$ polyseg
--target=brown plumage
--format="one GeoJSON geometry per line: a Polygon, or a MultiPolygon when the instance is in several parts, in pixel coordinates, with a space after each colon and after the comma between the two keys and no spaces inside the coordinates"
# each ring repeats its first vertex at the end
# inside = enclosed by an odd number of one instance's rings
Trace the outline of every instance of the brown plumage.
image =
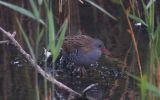
{"type": "Polygon", "coordinates": [[[94,41],[94,39],[86,35],[76,35],[72,36],[69,36],[65,37],[64,44],[63,42],[63,47],[62,47],[65,52],[70,53],[74,51],[76,49],[82,50],[82,51],[87,53],[88,52],[92,49],[90,44],[94,41]]]}
{"type": "Polygon", "coordinates": [[[96,61],[100,58],[101,54],[105,52],[109,53],[105,47],[104,46],[103,42],[101,40],[94,38],[91,37],[86,35],[75,35],[73,36],[69,36],[65,37],[64,42],[62,48],[63,48],[62,50],[62,54],[65,59],[67,59],[67,61],[72,62],[76,65],[82,65],[80,66],[87,65],[88,65],[96,63],[96,61]]]}

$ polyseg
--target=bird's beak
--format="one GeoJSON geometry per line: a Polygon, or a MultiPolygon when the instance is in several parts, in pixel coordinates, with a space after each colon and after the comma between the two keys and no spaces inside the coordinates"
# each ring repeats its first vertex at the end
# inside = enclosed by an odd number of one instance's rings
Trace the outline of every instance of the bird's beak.
{"type": "Polygon", "coordinates": [[[108,56],[111,57],[112,56],[110,51],[108,49],[104,48],[101,49],[102,53],[103,53],[108,56]]]}

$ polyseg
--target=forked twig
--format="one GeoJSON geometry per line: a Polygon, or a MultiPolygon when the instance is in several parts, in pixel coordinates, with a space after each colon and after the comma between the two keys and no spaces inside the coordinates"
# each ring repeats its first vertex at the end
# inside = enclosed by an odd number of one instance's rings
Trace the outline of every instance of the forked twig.
{"type": "Polygon", "coordinates": [[[51,77],[53,76],[49,74],[42,69],[35,61],[36,60],[33,60],[31,56],[25,51],[24,50],[21,46],[15,39],[14,36],[15,38],[16,32],[12,32],[14,33],[12,35],[11,33],[6,31],[2,28],[0,27],[1,32],[6,35],[9,40],[9,44],[10,43],[16,47],[17,49],[24,57],[28,62],[30,64],[45,78],[49,81],[51,82],[60,88],[61,88],[75,95],[80,96],[81,96],[81,94],[77,92],[76,92],[62,83],[58,81],[53,77],[51,77]]]}

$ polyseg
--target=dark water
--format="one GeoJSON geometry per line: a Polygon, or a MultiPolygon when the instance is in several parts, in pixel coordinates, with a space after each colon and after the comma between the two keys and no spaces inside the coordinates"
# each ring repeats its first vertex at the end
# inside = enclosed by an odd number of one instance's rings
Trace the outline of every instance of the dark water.
{"type": "MultiPolygon", "coordinates": [[[[58,80],[77,92],[82,93],[83,90],[88,86],[92,84],[98,83],[98,85],[90,89],[86,92],[86,95],[93,98],[97,100],[118,100],[121,98],[125,100],[129,99],[129,100],[137,95],[135,91],[136,90],[129,81],[130,81],[129,77],[122,71],[122,68],[117,67],[117,66],[107,62],[104,56],[98,61],[97,65],[89,66],[85,66],[86,73],[83,76],[79,69],[71,65],[65,66],[58,63],[57,62],[56,67],[55,69],[48,67],[46,71],[53,74],[54,72],[54,77],[58,80]],[[134,95],[133,97],[129,95],[134,95]]],[[[21,55],[17,56],[17,54],[13,56],[12,55],[12,59],[10,63],[12,68],[12,71],[14,71],[18,72],[18,76],[22,74],[22,77],[18,78],[14,77],[16,76],[10,76],[15,79],[13,84],[15,84],[21,78],[28,77],[23,75],[28,72],[25,71],[28,70],[30,74],[33,69],[31,66],[27,65],[27,62],[23,59],[21,55]],[[24,66],[28,66],[27,68],[24,66]]],[[[56,98],[55,100],[67,100],[69,93],[64,90],[57,87],[56,86],[55,94],[54,94],[56,98]]],[[[39,74],[39,84],[40,90],[44,85],[44,79],[39,74]]],[[[27,84],[25,84],[20,86],[14,85],[17,87],[14,89],[23,88],[30,88],[33,86],[27,86],[27,84]]],[[[24,93],[29,91],[24,91],[27,89],[25,89],[19,89],[22,90],[17,92],[19,93],[26,94],[24,93]]],[[[39,62],[41,65],[44,59],[40,59],[39,62]]],[[[32,77],[33,78],[28,78],[32,81],[34,79],[32,75],[32,77]]],[[[17,98],[24,98],[22,97],[14,97],[17,98]]],[[[34,84],[31,82],[27,82],[29,83],[34,84]]],[[[24,81],[27,81],[27,78],[25,78],[26,80],[24,81]]],[[[14,95],[18,96],[16,93],[14,95]]],[[[30,94],[25,93],[28,95],[30,94]]],[[[29,77],[31,77],[31,76],[27,76],[29,77]]]]}

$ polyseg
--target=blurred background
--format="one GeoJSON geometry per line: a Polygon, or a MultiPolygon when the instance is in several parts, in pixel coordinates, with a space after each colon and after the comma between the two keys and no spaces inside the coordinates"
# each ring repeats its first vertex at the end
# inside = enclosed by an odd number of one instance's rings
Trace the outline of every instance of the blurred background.
{"type": "MultiPolygon", "coordinates": [[[[100,84],[87,92],[87,96],[93,97],[97,100],[142,100],[146,97],[144,96],[152,98],[151,100],[157,100],[160,95],[158,91],[158,82],[157,72],[159,63],[159,56],[152,59],[151,55],[159,55],[157,54],[153,54],[159,50],[159,45],[153,46],[158,49],[150,50],[152,49],[152,43],[155,44],[152,40],[150,33],[156,34],[160,33],[157,27],[159,26],[159,11],[160,3],[155,0],[81,0],[47,0],[47,5],[49,9],[52,9],[54,24],[54,35],[58,34],[60,29],[67,17],[68,19],[68,27],[65,35],[85,34],[102,40],[111,53],[113,58],[117,61],[107,60],[104,56],[99,60],[99,64],[95,67],[88,67],[87,69],[88,76],[82,78],[77,75],[70,75],[70,70],[58,67],[58,72],[56,78],[58,80],[74,90],[80,93],[88,86],[94,83],[100,84]],[[134,44],[136,40],[141,67],[144,77],[145,82],[140,79],[142,79],[137,59],[137,52],[134,44]],[[152,88],[152,85],[148,85],[148,83],[152,83],[156,87],[155,91],[147,92],[143,92],[151,89],[145,88],[144,87],[152,88]],[[125,66],[126,71],[132,75],[141,78],[136,80],[125,73],[123,67],[125,66]],[[115,19],[104,13],[102,9],[104,9],[117,19],[115,19]],[[137,84],[143,83],[143,82],[147,84],[143,86],[137,84]],[[150,13],[153,14],[151,20],[149,17],[150,13]],[[134,33],[133,35],[130,31],[131,27],[134,33]],[[137,25],[137,23],[142,23],[142,25],[137,25]],[[156,92],[156,96],[151,93],[156,92]],[[129,11],[130,16],[126,15],[129,11]]],[[[69,95],[66,91],[55,87],[53,92],[51,83],[47,81],[36,72],[34,68],[30,66],[13,45],[0,44],[0,100],[67,100],[69,95]],[[54,97],[50,98],[54,93],[54,97]]],[[[48,41],[47,28],[39,21],[27,16],[21,11],[16,10],[0,2],[0,27],[1,27],[10,32],[16,31],[17,33],[15,38],[26,51],[31,54],[31,52],[22,33],[25,33],[26,37],[27,37],[38,64],[43,63],[43,52],[47,45],[48,41]]],[[[29,11],[33,12],[33,15],[36,15],[32,1],[34,1],[34,3],[37,8],[38,14],[45,24],[50,21],[47,16],[47,8],[43,0],[5,0],[5,2],[21,7],[29,11]]],[[[5,35],[1,33],[0,36],[0,40],[4,40],[7,39],[5,35]]],[[[158,38],[157,40],[159,44],[159,34],[154,36],[158,38]]],[[[54,64],[57,66],[61,66],[61,65],[54,64]]]]}

